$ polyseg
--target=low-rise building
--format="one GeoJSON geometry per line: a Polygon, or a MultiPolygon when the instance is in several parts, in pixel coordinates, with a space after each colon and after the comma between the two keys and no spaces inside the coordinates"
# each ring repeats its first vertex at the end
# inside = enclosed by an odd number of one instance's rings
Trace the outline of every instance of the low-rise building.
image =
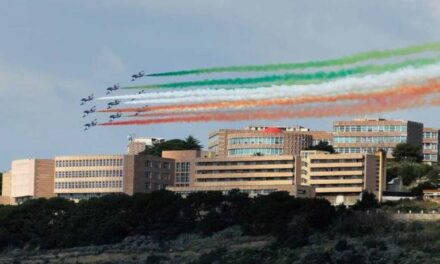
{"type": "Polygon", "coordinates": [[[315,187],[316,196],[324,198],[328,200],[333,204],[344,204],[348,205],[353,204],[359,199],[362,192],[367,191],[374,193],[380,202],[382,198],[382,194],[386,187],[385,177],[386,167],[385,165],[386,159],[384,152],[379,152],[375,154],[331,154],[327,152],[317,151],[302,151],[300,156],[301,162],[301,170],[300,174],[301,180],[301,184],[315,187]]]}
{"type": "Polygon", "coordinates": [[[204,191],[218,191],[227,192],[234,189],[238,189],[251,195],[267,194],[278,191],[286,191],[293,195],[300,197],[314,197],[313,189],[308,186],[299,186],[295,184],[295,169],[296,161],[293,155],[273,155],[271,156],[224,157],[206,158],[196,158],[193,178],[193,182],[188,187],[171,187],[170,190],[178,192],[184,195],[191,192],[204,191]]]}

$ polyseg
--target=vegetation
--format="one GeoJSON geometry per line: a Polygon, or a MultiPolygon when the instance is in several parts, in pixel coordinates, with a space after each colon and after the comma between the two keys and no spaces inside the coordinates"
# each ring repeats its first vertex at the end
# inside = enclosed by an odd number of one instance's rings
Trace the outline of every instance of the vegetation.
{"type": "MultiPolygon", "coordinates": [[[[420,223],[405,223],[393,222],[386,215],[374,210],[379,206],[372,194],[364,193],[361,201],[351,208],[343,206],[333,208],[327,200],[293,198],[283,191],[253,198],[237,191],[231,191],[227,196],[219,192],[195,193],[185,198],[167,191],[160,191],[147,194],[130,196],[124,195],[110,195],[81,202],[77,204],[60,198],[30,200],[19,206],[0,206],[0,249],[4,250],[17,248],[32,249],[57,249],[70,247],[120,243],[124,241],[134,241],[127,251],[139,244],[155,248],[147,258],[147,263],[333,263],[436,263],[440,261],[438,254],[440,245],[437,240],[440,235],[440,222],[420,223]],[[197,257],[189,261],[172,262],[170,258],[196,244],[201,248],[191,250],[196,253],[182,255],[197,257]],[[127,240],[126,237],[138,237],[144,235],[149,240],[127,240]],[[229,247],[230,243],[237,245],[238,241],[242,241],[238,247],[229,247]],[[178,247],[169,246],[180,241],[178,247]],[[255,246],[251,237],[256,237],[255,246]],[[263,241],[263,245],[256,242],[263,241]]],[[[397,208],[397,204],[384,204],[382,210],[387,207],[397,208]]],[[[101,247],[100,252],[106,251],[101,247]]]]}
{"type": "Polygon", "coordinates": [[[317,145],[312,146],[308,148],[307,149],[307,150],[311,150],[326,151],[331,153],[335,153],[335,151],[332,145],[328,145],[330,144],[327,142],[320,141],[317,145]]]}
{"type": "Polygon", "coordinates": [[[397,145],[393,151],[393,157],[394,157],[396,161],[419,162],[423,160],[422,150],[422,146],[414,146],[410,144],[406,143],[401,143],[397,145]]]}
{"type": "Polygon", "coordinates": [[[185,140],[177,139],[173,139],[169,140],[156,144],[153,146],[147,146],[145,150],[144,151],[139,154],[141,155],[149,155],[160,156],[162,155],[162,151],[167,150],[200,150],[202,149],[202,145],[201,145],[199,140],[190,135],[185,140]]]}

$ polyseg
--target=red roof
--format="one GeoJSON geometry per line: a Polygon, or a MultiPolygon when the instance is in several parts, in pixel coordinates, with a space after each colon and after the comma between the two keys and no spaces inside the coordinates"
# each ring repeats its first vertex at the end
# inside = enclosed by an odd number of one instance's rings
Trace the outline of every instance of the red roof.
{"type": "Polygon", "coordinates": [[[284,132],[280,129],[275,127],[269,127],[265,129],[264,132],[271,133],[280,133],[284,132]]]}

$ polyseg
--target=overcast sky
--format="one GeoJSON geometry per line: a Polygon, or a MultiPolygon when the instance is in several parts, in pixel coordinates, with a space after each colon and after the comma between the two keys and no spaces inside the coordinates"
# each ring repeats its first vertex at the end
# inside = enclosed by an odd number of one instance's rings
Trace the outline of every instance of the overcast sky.
{"type": "MultiPolygon", "coordinates": [[[[67,1],[57,0],[21,1],[0,0],[0,105],[1,109],[0,142],[0,171],[9,169],[11,160],[25,158],[51,158],[58,155],[106,153],[125,153],[127,134],[169,138],[183,138],[192,133],[206,145],[208,132],[218,128],[234,128],[246,126],[248,122],[219,123],[171,124],[137,127],[96,128],[85,134],[82,130],[83,121],[79,98],[93,92],[100,96],[106,87],[116,82],[126,83],[132,73],[141,70],[148,72],[176,70],[197,67],[288,62],[333,58],[362,51],[392,48],[440,40],[440,1],[416,0],[358,0],[280,0],[274,1],[240,0],[86,0],[67,1]]],[[[422,121],[427,126],[440,127],[439,109],[432,108],[382,114],[381,116],[422,121]]],[[[331,129],[331,118],[270,121],[255,121],[254,124],[297,124],[316,129],[331,129]]]]}

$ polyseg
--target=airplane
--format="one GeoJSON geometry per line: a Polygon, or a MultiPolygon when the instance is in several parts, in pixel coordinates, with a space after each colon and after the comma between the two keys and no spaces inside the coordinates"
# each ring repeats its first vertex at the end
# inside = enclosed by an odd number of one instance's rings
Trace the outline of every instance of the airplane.
{"type": "Polygon", "coordinates": [[[110,115],[110,122],[114,120],[115,119],[121,118],[122,116],[122,114],[120,113],[116,113],[118,114],[110,115]]]}
{"type": "Polygon", "coordinates": [[[148,105],[143,106],[145,107],[139,108],[137,109],[135,114],[133,115],[135,116],[139,116],[140,112],[144,112],[144,109],[148,107],[148,105]]]}
{"type": "Polygon", "coordinates": [[[145,75],[144,71],[140,71],[139,73],[135,74],[132,75],[132,81],[135,81],[136,79],[144,77],[145,75]]]}
{"type": "Polygon", "coordinates": [[[107,88],[106,91],[107,91],[106,95],[108,95],[112,92],[120,89],[120,87],[119,83],[116,84],[107,88]]]}
{"type": "Polygon", "coordinates": [[[81,99],[81,105],[83,105],[87,102],[92,101],[94,98],[94,94],[92,94],[87,97],[81,99]]]}
{"type": "Polygon", "coordinates": [[[86,123],[84,126],[84,131],[86,131],[92,127],[96,126],[98,124],[97,119],[95,119],[90,123],[86,123]]]}
{"type": "Polygon", "coordinates": [[[142,90],[138,92],[138,94],[142,94],[146,91],[144,90],[142,90]]]}
{"type": "Polygon", "coordinates": [[[96,106],[94,106],[89,110],[87,110],[83,111],[83,118],[92,113],[96,112],[96,106]]]}
{"type": "Polygon", "coordinates": [[[113,106],[115,106],[119,104],[120,104],[120,100],[116,100],[111,102],[110,102],[106,105],[108,105],[107,109],[109,109],[113,106]]]}

